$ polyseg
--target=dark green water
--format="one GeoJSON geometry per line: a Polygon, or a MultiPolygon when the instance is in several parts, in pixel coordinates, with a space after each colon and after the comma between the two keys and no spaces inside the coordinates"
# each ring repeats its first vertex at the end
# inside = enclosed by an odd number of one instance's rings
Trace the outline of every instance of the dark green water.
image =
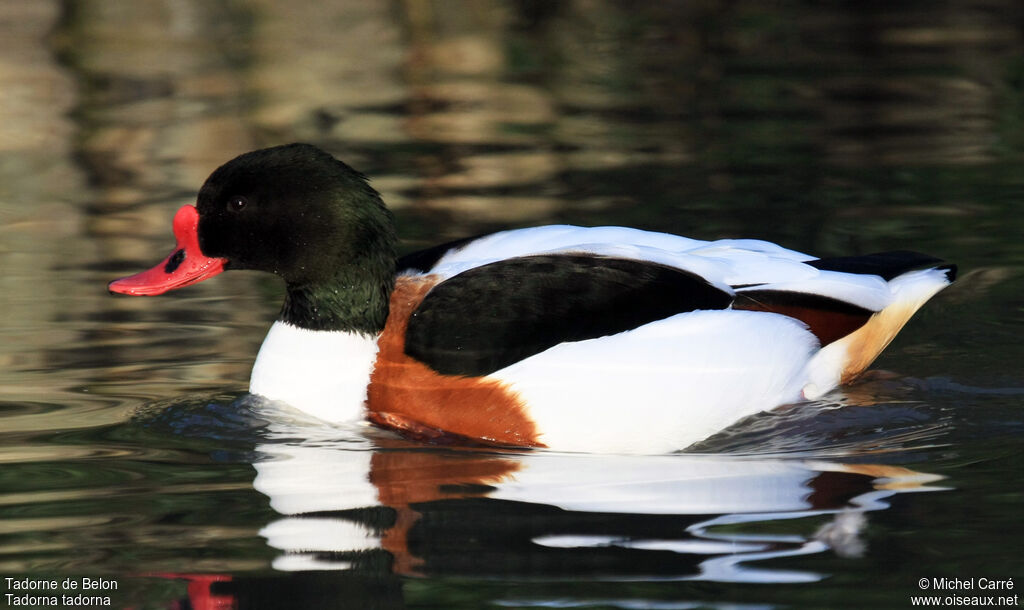
{"type": "MultiPolygon", "coordinates": [[[[18,582],[57,579],[61,594],[98,596],[94,608],[909,608],[915,595],[1014,596],[1019,590],[981,590],[982,578],[1024,586],[1022,508],[1024,269],[1024,11],[1016,2],[788,3],[445,2],[11,1],[0,3],[0,490],[0,607],[18,607],[18,582]],[[274,279],[238,272],[156,299],[113,298],[104,290],[108,280],[153,264],[171,249],[170,218],[217,165],[246,149],[297,140],[320,144],[370,176],[396,214],[406,250],[492,229],[557,222],[630,225],[702,238],[761,237],[823,256],[911,248],[957,262],[961,279],[922,310],[859,383],[818,401],[751,418],[685,454],[644,458],[481,451],[413,445],[367,429],[335,429],[284,419],[245,394],[250,364],[283,294],[274,279]],[[943,578],[973,580],[974,590],[934,590],[943,578]],[[117,588],[81,589],[86,576],[117,588]]],[[[26,607],[72,607],[36,599],[26,607]]]]}

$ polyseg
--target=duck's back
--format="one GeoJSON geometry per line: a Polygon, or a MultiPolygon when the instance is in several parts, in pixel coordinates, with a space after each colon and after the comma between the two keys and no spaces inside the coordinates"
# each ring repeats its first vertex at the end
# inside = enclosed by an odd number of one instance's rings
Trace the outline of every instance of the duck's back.
{"type": "Polygon", "coordinates": [[[369,393],[371,420],[419,436],[459,436],[503,444],[540,445],[570,450],[657,452],[683,448],[750,414],[824,392],[861,372],[924,301],[952,280],[953,269],[932,258],[907,252],[823,260],[758,240],[703,241],[618,227],[589,228],[553,226],[504,232],[448,244],[404,259],[369,393]]]}

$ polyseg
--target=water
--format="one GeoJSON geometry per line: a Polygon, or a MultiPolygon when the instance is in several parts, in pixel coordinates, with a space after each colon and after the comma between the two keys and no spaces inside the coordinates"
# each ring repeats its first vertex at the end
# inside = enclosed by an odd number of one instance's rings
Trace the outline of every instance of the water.
{"type": "Polygon", "coordinates": [[[99,607],[164,608],[198,607],[287,608],[656,608],[909,607],[922,578],[975,579],[975,596],[1015,591],[978,591],[979,578],[1024,580],[1020,550],[1022,403],[1022,152],[1024,148],[1024,14],[1016,3],[787,3],[669,3],[638,7],[613,2],[519,3],[207,2],[8,1],[0,6],[0,404],[0,605],[15,607],[18,581],[70,580],[99,607]],[[111,298],[105,282],[158,261],[171,248],[170,219],[215,166],[247,149],[295,140],[317,142],[371,176],[397,215],[406,250],[496,228],[559,222],[623,224],[705,238],[758,236],[825,256],[910,247],[959,263],[962,278],[917,315],[861,382],[821,401],[753,417],[684,454],[652,457],[593,456],[421,446],[369,429],[328,428],[269,409],[244,393],[251,361],[281,299],[275,279],[239,272],[156,299],[111,298]]]}

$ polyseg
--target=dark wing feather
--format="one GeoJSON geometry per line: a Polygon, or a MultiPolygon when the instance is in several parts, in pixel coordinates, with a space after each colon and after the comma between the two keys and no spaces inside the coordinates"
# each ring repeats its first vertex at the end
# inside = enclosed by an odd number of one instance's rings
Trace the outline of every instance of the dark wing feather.
{"type": "MultiPolygon", "coordinates": [[[[801,320],[824,346],[845,336],[863,326],[875,312],[835,298],[806,293],[758,288],[754,285],[733,287],[739,289],[733,307],[739,309],[769,312],[788,316],[801,320]]],[[[956,267],[934,257],[910,251],[891,251],[857,256],[835,257],[806,261],[807,265],[823,270],[862,275],[876,275],[888,281],[912,270],[927,268],[943,269],[951,281],[955,278],[956,267]]]]}
{"type": "Polygon", "coordinates": [[[916,269],[933,268],[941,268],[945,270],[951,281],[955,278],[956,269],[955,265],[944,264],[943,260],[927,255],[911,251],[891,251],[858,256],[834,257],[806,261],[807,264],[820,270],[825,270],[864,275],[877,275],[888,281],[902,274],[916,269]]]}
{"type": "Polygon", "coordinates": [[[475,376],[485,375],[564,342],[584,340],[618,333],[683,312],[701,309],[725,309],[734,297],[694,274],[671,267],[643,261],[578,254],[522,256],[470,269],[435,286],[409,319],[404,352],[443,374],[475,376]]]}

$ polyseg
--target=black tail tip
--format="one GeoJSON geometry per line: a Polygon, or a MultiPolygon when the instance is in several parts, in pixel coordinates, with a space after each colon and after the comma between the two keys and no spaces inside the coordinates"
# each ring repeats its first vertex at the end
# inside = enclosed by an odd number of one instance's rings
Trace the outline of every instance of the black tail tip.
{"type": "Polygon", "coordinates": [[[945,264],[935,268],[944,272],[947,279],[950,283],[954,282],[956,279],[958,271],[958,268],[956,264],[945,264]]]}

